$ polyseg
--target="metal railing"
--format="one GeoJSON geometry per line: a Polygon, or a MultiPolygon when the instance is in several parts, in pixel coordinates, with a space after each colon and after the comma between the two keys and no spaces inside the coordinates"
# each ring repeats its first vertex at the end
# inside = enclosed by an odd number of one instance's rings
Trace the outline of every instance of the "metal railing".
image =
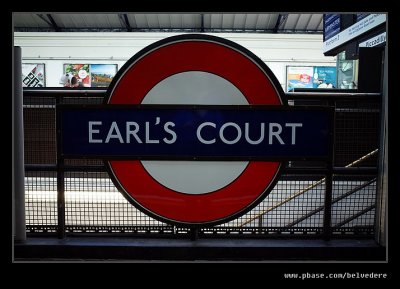
{"type": "MultiPolygon", "coordinates": [[[[201,229],[194,234],[200,238],[223,237],[247,237],[298,236],[304,237],[359,236],[373,237],[374,231],[378,144],[379,136],[380,104],[380,94],[370,93],[307,92],[303,93],[287,93],[286,97],[296,104],[335,106],[335,136],[333,157],[327,162],[295,161],[289,162],[277,184],[268,197],[252,210],[239,218],[222,225],[201,229]]],[[[48,88],[45,89],[24,89],[25,157],[26,216],[27,232],[32,235],[80,235],[89,234],[149,236],[154,237],[187,237],[194,233],[188,229],[172,226],[155,220],[139,211],[123,198],[109,179],[102,160],[90,159],[66,159],[63,163],[57,159],[56,148],[55,104],[101,104],[107,90],[100,89],[71,90],[48,88]]]]}

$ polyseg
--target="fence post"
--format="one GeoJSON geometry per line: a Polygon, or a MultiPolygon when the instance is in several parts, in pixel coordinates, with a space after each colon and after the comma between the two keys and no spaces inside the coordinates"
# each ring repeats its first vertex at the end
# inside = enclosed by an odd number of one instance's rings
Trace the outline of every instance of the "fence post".
{"type": "Polygon", "coordinates": [[[375,235],[376,242],[383,246],[386,246],[387,220],[388,216],[387,211],[388,181],[388,130],[387,132],[388,124],[388,49],[386,45],[384,53],[383,66],[383,75],[381,93],[382,100],[381,109],[380,138],[379,149],[378,174],[376,190],[376,196],[375,235]]]}
{"type": "Polygon", "coordinates": [[[22,70],[21,51],[21,47],[14,46],[14,58],[13,63],[14,67],[14,91],[12,100],[13,108],[13,129],[12,133],[13,161],[13,186],[14,208],[14,216],[15,220],[14,227],[15,241],[22,241],[26,240],[25,202],[24,173],[24,140],[23,117],[23,103],[22,80],[22,70]]]}
{"type": "MultiPolygon", "coordinates": [[[[324,207],[323,230],[323,236],[324,240],[330,240],[331,236],[332,228],[331,224],[332,204],[333,179],[334,156],[335,146],[335,109],[333,113],[331,143],[329,159],[327,162],[327,174],[325,180],[325,188],[324,207]]],[[[328,105],[335,108],[335,103],[329,100],[328,105]]]]}
{"type": "Polygon", "coordinates": [[[330,160],[328,163],[328,171],[326,176],[325,185],[325,190],[324,209],[323,230],[323,236],[324,240],[330,240],[331,236],[331,218],[332,200],[333,178],[333,172],[332,163],[330,160]]]}
{"type": "Polygon", "coordinates": [[[199,228],[197,227],[190,227],[190,232],[189,230],[190,238],[192,241],[196,241],[198,238],[199,228]]]}
{"type": "MultiPolygon", "coordinates": [[[[64,170],[64,159],[61,155],[61,135],[59,114],[57,112],[57,106],[56,109],[56,119],[57,153],[57,203],[58,225],[58,238],[62,239],[66,237],[65,226],[65,193],[64,170]]],[[[56,97],[56,104],[61,104],[61,99],[56,97]]]]}

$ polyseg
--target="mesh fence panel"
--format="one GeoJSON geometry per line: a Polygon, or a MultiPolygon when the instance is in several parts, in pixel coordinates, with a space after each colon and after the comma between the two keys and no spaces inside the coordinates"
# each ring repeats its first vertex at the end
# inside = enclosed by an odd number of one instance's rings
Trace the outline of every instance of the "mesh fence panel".
{"type": "Polygon", "coordinates": [[[35,225],[45,226],[50,225],[57,225],[57,193],[56,172],[39,172],[27,172],[25,179],[25,197],[26,219],[26,226],[35,225]]]}
{"type": "Polygon", "coordinates": [[[102,173],[67,172],[65,175],[65,195],[66,225],[83,226],[156,226],[164,224],[145,215],[130,204],[116,188],[110,179],[102,173]]]}
{"type": "MultiPolygon", "coordinates": [[[[378,135],[379,128],[380,112],[378,103],[369,101],[339,101],[336,102],[335,123],[335,153],[334,158],[336,166],[345,166],[357,159],[365,155],[378,148],[379,134],[378,135]]],[[[377,157],[376,155],[363,162],[362,166],[377,166],[377,157]]]]}
{"type": "Polygon", "coordinates": [[[43,97],[39,97],[37,98],[24,98],[24,146],[25,150],[24,152],[25,164],[56,164],[56,153],[55,102],[55,98],[43,97]]]}
{"type": "MultiPolygon", "coordinates": [[[[103,161],[98,159],[65,159],[65,165],[76,167],[90,166],[100,168],[95,171],[84,169],[65,172],[65,217],[67,233],[93,232],[98,233],[134,233],[155,234],[168,233],[176,235],[187,234],[188,229],[175,227],[156,220],[146,215],[131,205],[115,187],[105,170],[103,161]]],[[[324,174],[300,175],[284,173],[280,178],[276,186],[264,200],[245,215],[226,223],[201,230],[202,236],[221,234],[247,234],[294,233],[311,235],[321,233],[323,228],[325,192],[325,178],[324,174]]],[[[336,101],[335,166],[346,166],[374,150],[378,147],[379,133],[378,129],[379,119],[378,103],[370,101],[336,101]]],[[[372,237],[375,214],[376,182],[373,177],[355,175],[353,176],[334,176],[332,199],[332,225],[334,234],[340,235],[344,232],[354,234],[368,227],[368,234],[372,237]]],[[[24,96],[25,154],[26,165],[56,165],[56,142],[55,111],[56,97],[24,96]]],[[[26,222],[28,232],[55,232],[57,227],[57,175],[55,170],[41,171],[37,168],[33,171],[27,169],[25,178],[26,198],[26,222]]],[[[102,104],[102,97],[63,97],[59,103],[74,104],[102,104]]],[[[377,166],[377,153],[359,163],[355,166],[377,166]]],[[[314,162],[300,162],[301,166],[315,167],[322,164],[314,162]]]]}
{"type": "Polygon", "coordinates": [[[360,179],[360,176],[345,177],[341,176],[335,176],[333,184],[333,193],[332,197],[333,201],[332,208],[332,226],[334,232],[339,232],[344,228],[373,227],[375,219],[374,219],[376,195],[376,178],[371,178],[365,177],[360,179]]]}
{"type": "MultiPolygon", "coordinates": [[[[321,179],[313,181],[314,176],[308,179],[301,175],[301,180],[294,180],[295,176],[291,175],[289,179],[288,175],[283,175],[269,195],[258,205],[248,213],[237,219],[221,226],[234,226],[255,228],[256,227],[288,227],[292,227],[294,223],[307,213],[319,206],[323,205],[324,197],[324,184],[321,179]]],[[[322,215],[318,216],[312,216],[303,221],[296,223],[296,226],[313,227],[322,227],[322,215]]]]}

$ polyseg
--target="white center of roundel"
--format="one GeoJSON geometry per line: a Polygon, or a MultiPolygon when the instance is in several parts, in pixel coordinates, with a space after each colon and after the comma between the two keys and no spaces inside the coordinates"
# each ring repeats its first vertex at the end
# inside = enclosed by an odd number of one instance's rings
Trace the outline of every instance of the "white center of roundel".
{"type": "MultiPolygon", "coordinates": [[[[225,79],[212,73],[197,71],[190,71],[173,75],[163,80],[153,87],[147,94],[141,104],[160,104],[227,105],[248,105],[249,103],[241,92],[231,83],[225,79]]],[[[246,161],[142,161],[143,166],[153,178],[166,187],[179,192],[189,194],[202,194],[212,192],[222,188],[228,185],[241,175],[248,164],[246,161]]]]}

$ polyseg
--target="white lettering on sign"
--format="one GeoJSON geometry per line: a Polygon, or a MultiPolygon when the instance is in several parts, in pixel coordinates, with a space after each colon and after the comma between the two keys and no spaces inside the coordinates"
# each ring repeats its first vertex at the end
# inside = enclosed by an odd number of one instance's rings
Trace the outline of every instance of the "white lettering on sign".
{"type": "Polygon", "coordinates": [[[296,141],[296,128],[298,127],[302,127],[302,124],[300,123],[286,123],[285,125],[286,127],[290,127],[292,128],[291,143],[293,145],[295,145],[296,141]]]}
{"type": "Polygon", "coordinates": [[[102,143],[102,140],[100,139],[93,139],[93,135],[94,133],[98,133],[101,132],[97,129],[93,129],[93,125],[100,125],[103,123],[100,121],[89,121],[89,143],[102,143]]]}
{"type": "Polygon", "coordinates": [[[278,123],[270,123],[269,126],[269,144],[272,144],[273,142],[273,135],[278,140],[280,144],[284,144],[283,140],[281,139],[280,134],[282,131],[282,126],[278,123]],[[274,128],[277,128],[277,131],[274,130],[274,128]]]}
{"type": "Polygon", "coordinates": [[[220,139],[225,143],[228,144],[233,144],[237,143],[240,139],[242,135],[241,129],[240,128],[237,124],[232,122],[228,122],[221,126],[221,128],[219,132],[220,139]],[[225,129],[230,126],[235,128],[237,132],[237,135],[235,139],[231,140],[226,139],[224,133],[225,129]]]}
{"type": "MultiPolygon", "coordinates": [[[[236,123],[232,122],[224,123],[219,129],[214,122],[203,122],[197,127],[196,132],[197,140],[202,143],[208,145],[216,143],[217,137],[224,143],[230,145],[238,143],[242,139],[243,133],[243,128],[236,123]],[[205,137],[203,129],[209,131],[208,138],[205,137]],[[210,138],[210,132],[213,134],[210,138]]],[[[140,126],[137,122],[129,121],[125,122],[125,129],[120,129],[116,121],[113,121],[107,130],[107,136],[104,143],[110,143],[110,140],[115,139],[122,143],[131,143],[135,141],[139,144],[159,144],[161,139],[150,137],[151,131],[151,122],[144,122],[145,129],[144,142],[139,136],[140,126]],[[121,134],[123,130],[125,134],[121,134]]],[[[284,123],[284,125],[277,123],[268,123],[268,144],[271,145],[277,142],[284,146],[285,143],[281,135],[284,129],[287,128],[291,129],[289,144],[296,145],[296,138],[297,128],[301,128],[304,124],[300,123],[284,123]]],[[[101,121],[88,121],[88,143],[103,143],[102,139],[99,138],[101,131],[104,127],[101,121]]],[[[262,122],[258,124],[260,128],[260,134],[258,138],[254,140],[250,138],[250,123],[246,122],[244,125],[244,138],[246,142],[252,145],[257,145],[263,142],[265,138],[266,124],[262,122]]],[[[171,128],[175,127],[175,123],[169,121],[164,124],[163,129],[167,135],[162,138],[162,141],[167,144],[172,144],[176,142],[178,138],[177,133],[171,128]]],[[[155,125],[160,125],[160,118],[157,116],[155,125]]]]}
{"type": "Polygon", "coordinates": [[[260,138],[258,140],[254,141],[250,139],[249,132],[249,123],[245,123],[245,135],[246,141],[250,144],[251,144],[255,145],[261,143],[264,139],[265,123],[261,123],[260,128],[260,138]]]}
{"type": "MultiPolygon", "coordinates": [[[[143,142],[138,135],[140,128],[139,124],[137,122],[129,121],[125,123],[125,137],[121,134],[121,130],[118,126],[117,122],[113,121],[108,131],[107,136],[104,143],[110,143],[110,139],[118,139],[119,143],[124,143],[124,138],[126,143],[132,143],[132,141],[136,141],[137,143],[142,144],[143,142]]],[[[102,121],[88,121],[88,143],[103,143],[103,139],[95,138],[96,134],[100,134],[101,132],[98,126],[102,125],[102,121]]],[[[163,127],[165,132],[167,135],[162,139],[165,143],[169,144],[173,144],[177,138],[176,134],[171,128],[176,125],[172,122],[166,122],[163,127]]],[[[149,143],[155,144],[160,143],[160,140],[150,138],[150,122],[145,122],[145,144],[151,144],[149,143]]],[[[155,124],[156,125],[160,124],[160,118],[157,116],[155,124]]]]}
{"type": "MultiPolygon", "coordinates": [[[[221,141],[227,144],[234,144],[238,142],[241,138],[243,133],[241,127],[237,124],[232,122],[228,122],[221,126],[219,130],[219,137],[221,141]],[[225,130],[229,127],[233,127],[235,131],[235,138],[228,140],[225,135],[225,130]]],[[[284,145],[285,144],[281,136],[283,129],[282,125],[278,123],[269,123],[269,127],[268,134],[269,135],[268,144],[271,145],[274,143],[274,137],[280,144],[284,145]]],[[[245,123],[244,133],[245,135],[245,140],[250,144],[255,145],[259,144],[264,141],[265,135],[265,123],[260,123],[260,137],[256,140],[251,140],[249,135],[250,135],[250,123],[245,123]]],[[[198,126],[196,133],[197,138],[201,143],[208,144],[213,144],[216,142],[216,138],[205,139],[202,133],[203,128],[208,127],[217,128],[216,124],[211,122],[205,122],[198,126]]],[[[301,123],[285,123],[284,127],[288,127],[291,128],[291,136],[290,141],[291,145],[296,145],[296,129],[301,127],[304,125],[301,123]]]]}
{"type": "Polygon", "coordinates": [[[134,122],[127,122],[126,125],[126,143],[130,143],[130,136],[133,135],[135,139],[138,143],[142,143],[142,142],[137,134],[139,130],[139,126],[138,123],[134,122]],[[135,128],[132,132],[131,127],[132,126],[136,127],[135,128]]]}
{"type": "Polygon", "coordinates": [[[105,143],[109,143],[110,139],[115,138],[117,138],[118,139],[120,143],[124,143],[123,139],[116,122],[115,121],[113,122],[112,123],[108,133],[107,137],[105,141],[105,143]]]}
{"type": "Polygon", "coordinates": [[[197,138],[201,143],[208,144],[212,144],[216,142],[216,139],[214,138],[210,140],[205,140],[201,135],[201,130],[206,126],[210,126],[214,128],[216,128],[216,124],[211,122],[205,122],[198,126],[196,133],[197,137],[197,138]]]}
{"type": "Polygon", "coordinates": [[[175,132],[168,127],[173,127],[176,125],[172,122],[167,122],[166,124],[165,122],[164,128],[165,132],[171,135],[172,137],[171,139],[163,138],[163,141],[168,144],[173,144],[177,140],[177,136],[175,132]]]}

